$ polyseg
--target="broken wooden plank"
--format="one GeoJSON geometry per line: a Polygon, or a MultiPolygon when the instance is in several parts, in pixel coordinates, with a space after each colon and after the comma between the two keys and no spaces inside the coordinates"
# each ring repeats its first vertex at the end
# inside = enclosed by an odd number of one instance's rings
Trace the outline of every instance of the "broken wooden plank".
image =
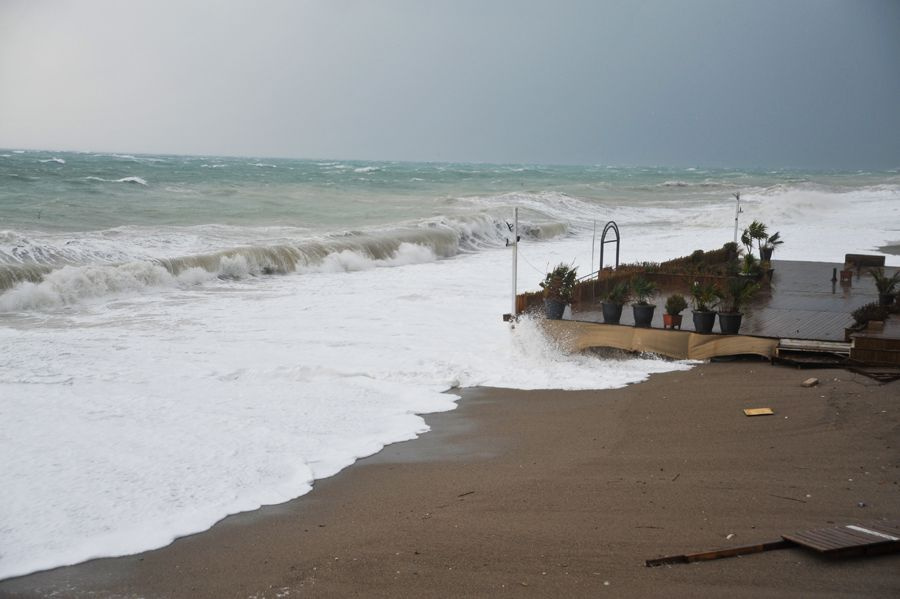
{"type": "Polygon", "coordinates": [[[779,541],[773,541],[764,543],[710,551],[688,554],[669,556],[645,560],[645,566],[652,567],[668,564],[687,563],[712,560],[787,548],[796,545],[791,541],[783,539],[779,541]]]}
{"type": "Polygon", "coordinates": [[[743,411],[746,416],[774,415],[773,409],[765,407],[767,408],[754,408],[744,409],[743,411]]]}

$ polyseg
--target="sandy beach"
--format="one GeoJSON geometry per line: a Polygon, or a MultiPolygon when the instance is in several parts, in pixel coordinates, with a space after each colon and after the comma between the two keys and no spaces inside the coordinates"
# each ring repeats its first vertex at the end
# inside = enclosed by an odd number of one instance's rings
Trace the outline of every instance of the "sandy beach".
{"type": "Polygon", "coordinates": [[[702,563],[646,568],[648,558],[776,540],[786,532],[899,517],[900,381],[885,385],[843,370],[795,370],[757,362],[703,364],[689,371],[655,375],[649,381],[617,390],[575,392],[466,389],[457,410],[427,417],[433,431],[416,440],[392,446],[315,485],[313,492],[289,503],[227,518],[205,533],[183,538],[163,549],[123,558],[102,559],[0,583],[2,597],[420,597],[477,596],[589,597],[706,596],[759,597],[892,597],[900,594],[900,554],[832,561],[797,548],[702,563]],[[742,408],[772,407],[773,416],[745,417],[742,408]],[[820,378],[820,385],[806,389],[799,384],[808,377],[820,378]]]}

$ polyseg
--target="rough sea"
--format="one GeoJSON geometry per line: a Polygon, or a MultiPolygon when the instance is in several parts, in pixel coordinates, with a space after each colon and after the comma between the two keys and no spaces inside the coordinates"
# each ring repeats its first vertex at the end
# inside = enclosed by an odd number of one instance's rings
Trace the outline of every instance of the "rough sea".
{"type": "Polygon", "coordinates": [[[140,552],[207,528],[227,515],[306,494],[314,482],[391,443],[413,438],[429,429],[420,415],[454,408],[456,388],[482,385],[513,388],[599,389],[639,382],[652,373],[689,368],[689,364],[644,357],[564,356],[527,320],[512,328],[500,319],[512,306],[510,228],[517,207],[520,229],[518,291],[535,290],[549,265],[575,263],[583,275],[598,267],[592,256],[592,233],[613,219],[622,231],[621,261],[659,260],[717,247],[733,239],[735,192],[742,193],[741,225],[760,219],[785,240],[774,258],[841,262],[846,252],[879,253],[878,247],[900,243],[900,172],[637,168],[377,162],[21,151],[0,151],[0,579],[97,557],[140,552]]]}

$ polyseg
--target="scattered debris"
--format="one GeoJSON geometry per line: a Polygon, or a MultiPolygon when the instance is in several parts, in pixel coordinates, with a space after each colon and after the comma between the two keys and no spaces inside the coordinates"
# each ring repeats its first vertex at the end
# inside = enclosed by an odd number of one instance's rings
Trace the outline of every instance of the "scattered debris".
{"type": "Polygon", "coordinates": [[[751,408],[749,409],[744,409],[743,411],[746,416],[752,416],[771,415],[775,414],[771,408],[751,408]]]}
{"type": "Polygon", "coordinates": [[[819,381],[816,377],[811,377],[803,381],[802,386],[805,387],[812,387],[818,385],[819,381]]]}
{"type": "MultiPolygon", "coordinates": [[[[787,496],[783,496],[772,494],[768,494],[771,496],[777,498],[794,501],[802,503],[807,503],[807,502],[801,499],[799,499],[787,496]]],[[[806,497],[811,497],[811,495],[806,495],[806,497]]]]}
{"type": "Polygon", "coordinates": [[[781,540],[705,552],[670,556],[646,560],[645,565],[650,567],[668,564],[688,563],[718,559],[793,547],[801,547],[813,550],[828,556],[871,555],[900,551],[900,521],[887,522],[881,521],[864,525],[848,525],[830,528],[818,529],[782,535],[781,540]]]}

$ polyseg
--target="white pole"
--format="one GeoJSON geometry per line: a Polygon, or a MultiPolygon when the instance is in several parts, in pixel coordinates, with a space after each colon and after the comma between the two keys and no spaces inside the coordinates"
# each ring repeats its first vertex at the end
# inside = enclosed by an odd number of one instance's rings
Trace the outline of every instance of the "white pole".
{"type": "Polygon", "coordinates": [[[514,210],[514,228],[513,232],[514,236],[513,241],[512,279],[512,307],[511,316],[514,321],[516,314],[517,276],[517,249],[519,236],[518,235],[518,210],[517,206],[514,210]]]}
{"type": "Polygon", "coordinates": [[[734,243],[737,244],[738,242],[739,214],[742,212],[740,204],[740,192],[736,192],[738,193],[733,194],[736,200],[736,209],[734,223],[734,243]]]}
{"type": "Polygon", "coordinates": [[[594,219],[593,222],[592,250],[590,270],[589,273],[593,273],[593,268],[595,251],[596,229],[596,219],[594,219]]]}

